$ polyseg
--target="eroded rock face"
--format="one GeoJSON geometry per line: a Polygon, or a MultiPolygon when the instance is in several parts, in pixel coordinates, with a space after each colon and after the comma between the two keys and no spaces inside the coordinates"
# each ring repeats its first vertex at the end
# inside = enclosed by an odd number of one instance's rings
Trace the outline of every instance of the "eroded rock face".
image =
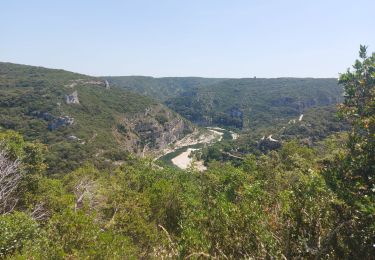
{"type": "Polygon", "coordinates": [[[74,118],[69,116],[64,116],[56,117],[49,113],[49,112],[38,111],[34,111],[30,113],[30,115],[35,117],[46,121],[49,122],[48,127],[48,129],[52,131],[55,130],[60,127],[64,126],[68,126],[73,124],[74,122],[74,118]]]}
{"type": "Polygon", "coordinates": [[[187,134],[192,132],[193,131],[193,127],[185,121],[179,117],[175,117],[175,118],[169,121],[165,124],[163,128],[159,128],[156,133],[159,133],[159,137],[157,139],[157,145],[159,149],[163,149],[167,147],[169,144],[174,142],[182,138],[187,134]]]}
{"type": "Polygon", "coordinates": [[[107,80],[103,81],[105,82],[105,88],[109,90],[110,89],[110,85],[108,81],[107,80]]]}
{"type": "Polygon", "coordinates": [[[71,135],[67,137],[68,140],[73,141],[80,141],[81,139],[73,135],[71,135]]]}
{"type": "Polygon", "coordinates": [[[144,113],[140,113],[130,118],[125,118],[117,127],[115,134],[116,138],[121,138],[122,142],[129,148],[133,148],[132,152],[139,154],[150,154],[161,150],[165,148],[170,144],[182,138],[187,134],[193,132],[193,126],[188,122],[168,109],[162,106],[157,106],[147,109],[144,113]]]}
{"type": "Polygon", "coordinates": [[[72,94],[68,95],[65,96],[65,100],[67,104],[79,104],[78,93],[77,91],[74,91],[72,94]]]}
{"type": "Polygon", "coordinates": [[[108,85],[106,81],[105,81],[90,79],[74,79],[76,80],[71,80],[63,87],[73,88],[80,85],[80,86],[91,85],[97,85],[107,87],[105,88],[109,87],[109,83],[108,85]]]}

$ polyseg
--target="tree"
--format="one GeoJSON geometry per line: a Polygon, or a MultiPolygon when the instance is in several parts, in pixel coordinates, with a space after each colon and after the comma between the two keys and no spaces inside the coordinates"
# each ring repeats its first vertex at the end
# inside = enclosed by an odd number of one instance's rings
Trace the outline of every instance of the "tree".
{"type": "Polygon", "coordinates": [[[4,151],[0,151],[0,214],[8,213],[12,211],[16,205],[18,200],[17,197],[16,190],[18,187],[22,176],[19,170],[19,161],[17,160],[13,161],[8,159],[4,151]]]}
{"type": "Polygon", "coordinates": [[[15,211],[9,214],[0,215],[0,259],[8,259],[7,257],[11,256],[15,252],[20,249],[28,242],[35,240],[39,236],[40,232],[36,221],[26,214],[22,212],[15,211]]]}
{"type": "Polygon", "coordinates": [[[327,181],[331,188],[344,203],[338,206],[340,220],[335,236],[341,236],[341,249],[343,254],[348,254],[352,257],[365,259],[375,255],[375,248],[373,247],[375,236],[375,184],[374,180],[375,166],[375,56],[374,52],[369,58],[367,55],[367,47],[361,45],[359,55],[361,60],[356,60],[352,71],[348,69],[346,73],[340,75],[339,83],[344,87],[345,95],[345,100],[340,109],[340,115],[351,123],[351,128],[347,144],[347,154],[337,158],[335,161],[328,166],[324,173],[327,181]]]}

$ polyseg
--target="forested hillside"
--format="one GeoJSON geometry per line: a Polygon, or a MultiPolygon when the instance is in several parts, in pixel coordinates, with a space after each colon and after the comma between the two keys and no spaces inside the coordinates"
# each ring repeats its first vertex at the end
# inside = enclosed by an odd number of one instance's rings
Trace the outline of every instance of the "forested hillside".
{"type": "MultiPolygon", "coordinates": [[[[262,259],[373,259],[375,254],[375,62],[375,53],[368,57],[365,45],[360,47],[360,56],[352,69],[340,75],[339,83],[341,87],[327,87],[327,80],[315,80],[310,90],[302,88],[302,79],[283,79],[293,85],[295,92],[279,86],[280,80],[260,80],[264,83],[271,82],[269,97],[255,102],[246,82],[243,100],[250,99],[263,108],[268,101],[277,100],[267,111],[273,111],[276,116],[295,121],[278,122],[269,128],[257,124],[258,133],[279,131],[278,136],[284,139],[281,146],[262,152],[251,152],[248,140],[234,152],[241,152],[238,161],[207,157],[208,169],[200,173],[193,168],[183,170],[157,165],[152,158],[141,158],[127,154],[115,153],[121,164],[99,165],[79,150],[84,165],[70,171],[66,169],[70,159],[66,154],[77,152],[77,146],[63,145],[58,149],[60,158],[49,160],[54,147],[67,135],[74,133],[86,142],[92,128],[99,133],[115,125],[119,132],[128,133],[127,125],[117,126],[111,112],[123,115],[142,113],[143,117],[147,116],[142,109],[155,105],[150,99],[109,87],[104,81],[66,72],[1,63],[1,101],[0,158],[0,258],[11,259],[262,259]],[[344,92],[343,101],[339,106],[337,118],[332,107],[312,107],[339,101],[334,98],[341,97],[341,88],[344,92]],[[80,125],[71,124],[60,128],[58,118],[64,116],[74,117],[80,125]],[[54,166],[60,174],[48,174],[49,164],[56,162],[54,166]],[[314,146],[300,141],[315,135],[314,146]],[[78,92],[64,103],[64,97],[73,91],[78,92]],[[305,118],[298,117],[300,109],[306,109],[305,118]],[[283,111],[273,110],[283,104],[283,111]],[[285,99],[284,92],[291,100],[285,99]]],[[[103,135],[97,142],[99,147],[106,147],[114,142],[114,136],[103,135]]],[[[239,145],[245,139],[253,138],[249,131],[238,138],[239,145]]],[[[240,88],[239,80],[235,80],[229,84],[240,88]]],[[[159,116],[159,124],[168,122],[159,116]]],[[[155,104],[161,110],[167,108],[155,104]]],[[[223,96],[220,102],[227,102],[223,96]]]]}
{"type": "Polygon", "coordinates": [[[190,123],[180,117],[162,105],[151,99],[116,87],[101,79],[65,71],[29,66],[6,63],[0,63],[0,127],[5,130],[9,129],[14,130],[24,135],[27,140],[38,140],[48,146],[48,155],[49,169],[53,172],[74,169],[88,159],[98,163],[110,160],[114,161],[130,152],[137,154],[150,153],[164,148],[169,144],[191,132],[193,128],[190,123]]]}
{"type": "Polygon", "coordinates": [[[227,79],[213,78],[185,77],[174,77],[158,78],[139,76],[118,76],[116,77],[103,77],[109,82],[124,88],[156,99],[163,102],[171,98],[175,98],[188,91],[190,91],[198,87],[210,85],[226,80],[227,79]]]}
{"type": "Polygon", "coordinates": [[[162,101],[169,107],[194,123],[205,126],[214,125],[239,128],[250,128],[254,129],[285,121],[298,116],[313,107],[317,107],[338,104],[342,99],[343,90],[337,83],[337,79],[289,78],[261,79],[263,78],[227,79],[181,78],[122,77],[105,77],[111,82],[126,89],[152,97],[157,98],[162,101]]]}
{"type": "Polygon", "coordinates": [[[290,141],[296,141],[301,144],[313,148],[317,148],[320,144],[320,142],[330,136],[334,136],[350,129],[348,122],[338,116],[338,112],[336,106],[328,106],[314,107],[307,110],[299,116],[293,117],[287,121],[276,122],[267,126],[261,126],[246,130],[241,131],[236,140],[227,139],[196,152],[197,158],[202,159],[206,165],[212,161],[229,161],[236,164],[249,153],[254,154],[258,156],[271,151],[280,149],[284,144],[290,141]]]}
{"type": "Polygon", "coordinates": [[[228,157],[228,153],[240,157],[250,153],[260,154],[280,147],[282,142],[295,139],[310,146],[330,135],[348,129],[345,121],[340,121],[337,116],[337,104],[343,100],[343,90],[336,79],[330,78],[325,79],[305,78],[286,78],[264,79],[260,78],[226,79],[184,78],[122,77],[105,77],[112,83],[131,91],[157,98],[173,110],[200,126],[218,126],[234,130],[241,133],[237,140],[226,140],[206,148],[201,152],[195,152],[198,158],[204,159],[205,163],[214,160],[230,160],[236,157],[228,157]],[[264,138],[271,137],[274,142],[264,138]]]}
{"type": "Polygon", "coordinates": [[[219,83],[183,93],[178,97],[167,100],[166,104],[171,108],[187,118],[193,122],[203,125],[208,125],[213,124],[223,126],[231,126],[239,128],[255,128],[269,125],[284,121],[301,114],[311,107],[328,105],[337,103],[341,100],[342,94],[342,88],[338,86],[336,79],[300,79],[290,78],[262,79],[255,78],[251,79],[233,79],[224,81],[219,83]]]}

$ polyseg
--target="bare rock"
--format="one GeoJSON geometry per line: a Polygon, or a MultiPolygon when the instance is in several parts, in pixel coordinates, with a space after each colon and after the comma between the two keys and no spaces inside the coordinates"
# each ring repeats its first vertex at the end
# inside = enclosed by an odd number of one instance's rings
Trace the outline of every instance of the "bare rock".
{"type": "Polygon", "coordinates": [[[74,91],[72,94],[68,95],[65,96],[65,100],[67,104],[79,104],[78,93],[77,91],[74,91]]]}
{"type": "Polygon", "coordinates": [[[110,89],[110,85],[108,81],[106,79],[105,82],[105,88],[109,90],[110,89]]]}

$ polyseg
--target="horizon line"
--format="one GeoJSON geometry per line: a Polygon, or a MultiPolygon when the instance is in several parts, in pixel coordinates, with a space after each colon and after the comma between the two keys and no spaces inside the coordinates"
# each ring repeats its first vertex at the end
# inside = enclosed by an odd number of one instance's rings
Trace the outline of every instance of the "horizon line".
{"type": "Polygon", "coordinates": [[[301,76],[284,76],[266,77],[262,77],[264,76],[259,77],[255,75],[251,76],[237,77],[232,77],[210,76],[199,76],[195,75],[183,76],[161,76],[141,74],[133,74],[111,75],[98,75],[88,74],[67,69],[63,68],[53,67],[47,67],[43,65],[35,65],[5,61],[0,61],[0,63],[6,63],[16,65],[36,67],[43,68],[43,69],[60,70],[68,72],[75,73],[87,76],[100,78],[113,77],[141,77],[158,79],[169,78],[193,78],[216,79],[245,79],[279,79],[284,78],[307,79],[338,79],[339,77],[331,77],[301,76]]]}

